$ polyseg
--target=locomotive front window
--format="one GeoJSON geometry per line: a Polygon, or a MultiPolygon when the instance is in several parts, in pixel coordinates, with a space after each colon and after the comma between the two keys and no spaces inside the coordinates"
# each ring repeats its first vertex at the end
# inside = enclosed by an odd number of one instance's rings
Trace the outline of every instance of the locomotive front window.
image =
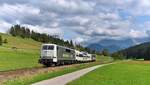
{"type": "Polygon", "coordinates": [[[48,46],[48,50],[54,50],[54,46],[48,46]]]}
{"type": "Polygon", "coordinates": [[[45,45],[44,47],[43,45],[43,50],[54,50],[54,46],[45,45]]]}
{"type": "Polygon", "coordinates": [[[43,46],[42,50],[43,48],[43,50],[47,50],[47,46],[43,46]]]}

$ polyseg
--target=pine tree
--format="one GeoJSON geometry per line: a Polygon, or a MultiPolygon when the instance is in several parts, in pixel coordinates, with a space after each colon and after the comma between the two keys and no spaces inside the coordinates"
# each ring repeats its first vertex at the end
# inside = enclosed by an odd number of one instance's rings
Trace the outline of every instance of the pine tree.
{"type": "Polygon", "coordinates": [[[14,25],[14,29],[16,37],[17,36],[21,36],[21,26],[17,24],[18,25],[14,25]]]}
{"type": "Polygon", "coordinates": [[[20,32],[21,30],[20,35],[23,39],[24,38],[26,37],[26,31],[25,27],[21,27],[20,32]]]}
{"type": "Polygon", "coordinates": [[[16,36],[15,29],[12,25],[12,27],[11,27],[9,32],[12,36],[16,36]]]}
{"type": "Polygon", "coordinates": [[[2,45],[3,41],[2,40],[2,36],[0,36],[0,45],[2,45]]]}
{"type": "Polygon", "coordinates": [[[72,40],[70,40],[70,44],[73,49],[74,47],[74,45],[72,40]]]}
{"type": "Polygon", "coordinates": [[[25,36],[28,38],[32,37],[31,36],[30,29],[28,28],[26,28],[26,31],[25,36]]]}

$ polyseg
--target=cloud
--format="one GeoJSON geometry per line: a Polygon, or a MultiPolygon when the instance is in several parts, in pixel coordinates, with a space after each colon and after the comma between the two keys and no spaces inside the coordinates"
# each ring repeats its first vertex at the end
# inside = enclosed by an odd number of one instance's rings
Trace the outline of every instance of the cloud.
{"type": "Polygon", "coordinates": [[[85,43],[91,43],[96,42],[103,39],[119,39],[132,38],[130,39],[138,38],[142,38],[149,37],[148,28],[149,30],[149,25],[147,21],[145,21],[139,25],[138,20],[137,22],[135,18],[139,17],[140,16],[150,16],[150,1],[148,0],[91,0],[39,0],[41,1],[33,0],[0,0],[0,28],[1,26],[0,31],[3,32],[7,31],[10,27],[11,25],[16,24],[20,24],[28,27],[31,29],[42,33],[57,34],[62,35],[60,36],[67,35],[71,35],[64,38],[70,39],[74,39],[76,42],[85,43]],[[69,36],[74,36],[72,37],[69,36]]]}
{"type": "Polygon", "coordinates": [[[0,32],[5,33],[9,30],[10,26],[11,26],[13,25],[4,21],[0,20],[0,32]]]}
{"type": "Polygon", "coordinates": [[[66,14],[80,14],[84,13],[82,14],[91,13],[93,11],[93,7],[91,7],[95,4],[84,2],[86,1],[80,0],[60,0],[62,1],[58,0],[50,0],[38,1],[38,2],[34,0],[34,1],[31,2],[34,6],[39,7],[42,11],[46,12],[47,10],[47,12],[52,11],[57,13],[66,14]]]}
{"type": "Polygon", "coordinates": [[[63,34],[61,33],[63,33],[61,29],[57,28],[51,28],[51,29],[37,25],[35,26],[24,24],[22,25],[25,26],[31,29],[32,30],[33,30],[40,33],[46,33],[52,35],[58,35],[63,36],[63,34]],[[42,29],[42,30],[41,31],[41,29],[42,29]]]}
{"type": "Polygon", "coordinates": [[[34,23],[31,23],[31,22],[35,22],[36,21],[36,17],[33,16],[38,16],[40,11],[40,10],[31,6],[26,5],[22,5],[18,4],[14,5],[2,4],[4,5],[0,6],[1,9],[0,12],[1,19],[5,20],[10,23],[16,23],[17,19],[20,23],[29,23],[29,22],[32,24],[34,23]],[[29,21],[27,21],[28,19],[29,21]],[[27,11],[28,10],[30,11],[27,11]]]}
{"type": "Polygon", "coordinates": [[[136,30],[132,30],[129,32],[129,36],[131,36],[133,38],[142,38],[140,37],[144,38],[142,37],[148,37],[148,35],[146,31],[140,31],[136,30]]]}
{"type": "Polygon", "coordinates": [[[22,5],[18,4],[14,5],[4,4],[1,7],[0,5],[1,10],[0,11],[0,16],[1,16],[0,20],[4,20],[5,21],[1,21],[1,25],[0,26],[5,30],[1,30],[1,32],[5,32],[7,30],[12,26],[10,25],[16,24],[20,24],[28,27],[32,29],[33,30],[40,32],[49,33],[47,34],[52,34],[57,33],[55,34],[60,34],[61,30],[58,28],[56,28],[58,24],[58,23],[53,21],[53,20],[45,18],[47,17],[51,18],[56,16],[52,13],[46,14],[40,14],[40,9],[39,9],[27,4],[22,5]],[[49,23],[52,23],[50,26],[49,23]],[[28,10],[30,11],[27,11],[28,10]]]}

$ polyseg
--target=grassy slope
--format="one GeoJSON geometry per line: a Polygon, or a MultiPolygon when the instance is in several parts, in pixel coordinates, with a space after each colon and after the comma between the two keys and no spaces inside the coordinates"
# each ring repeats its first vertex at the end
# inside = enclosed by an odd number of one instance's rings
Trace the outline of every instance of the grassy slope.
{"type": "Polygon", "coordinates": [[[19,37],[13,37],[9,35],[0,33],[0,35],[4,38],[2,39],[7,39],[8,41],[8,43],[7,44],[3,44],[3,46],[0,46],[0,71],[14,70],[17,69],[25,68],[29,68],[37,66],[39,66],[39,64],[37,62],[39,56],[39,52],[40,44],[42,44],[31,39],[23,39],[19,37]],[[16,47],[18,49],[12,49],[12,47],[16,47]]]}
{"type": "Polygon", "coordinates": [[[149,79],[150,81],[150,71],[149,73],[150,69],[150,62],[146,63],[142,61],[130,61],[128,62],[119,63],[112,65],[106,66],[93,71],[82,77],[68,84],[69,85],[94,85],[92,84],[97,85],[148,85],[150,83],[149,79]]]}

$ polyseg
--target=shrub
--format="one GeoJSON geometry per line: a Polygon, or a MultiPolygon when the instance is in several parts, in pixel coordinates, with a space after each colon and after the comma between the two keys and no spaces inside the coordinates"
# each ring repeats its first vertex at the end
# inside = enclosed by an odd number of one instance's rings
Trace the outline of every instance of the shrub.
{"type": "Polygon", "coordinates": [[[8,43],[7,39],[4,39],[4,43],[8,43]]]}
{"type": "Polygon", "coordinates": [[[119,53],[114,53],[110,56],[116,60],[120,60],[124,59],[124,58],[123,54],[119,53]]]}

